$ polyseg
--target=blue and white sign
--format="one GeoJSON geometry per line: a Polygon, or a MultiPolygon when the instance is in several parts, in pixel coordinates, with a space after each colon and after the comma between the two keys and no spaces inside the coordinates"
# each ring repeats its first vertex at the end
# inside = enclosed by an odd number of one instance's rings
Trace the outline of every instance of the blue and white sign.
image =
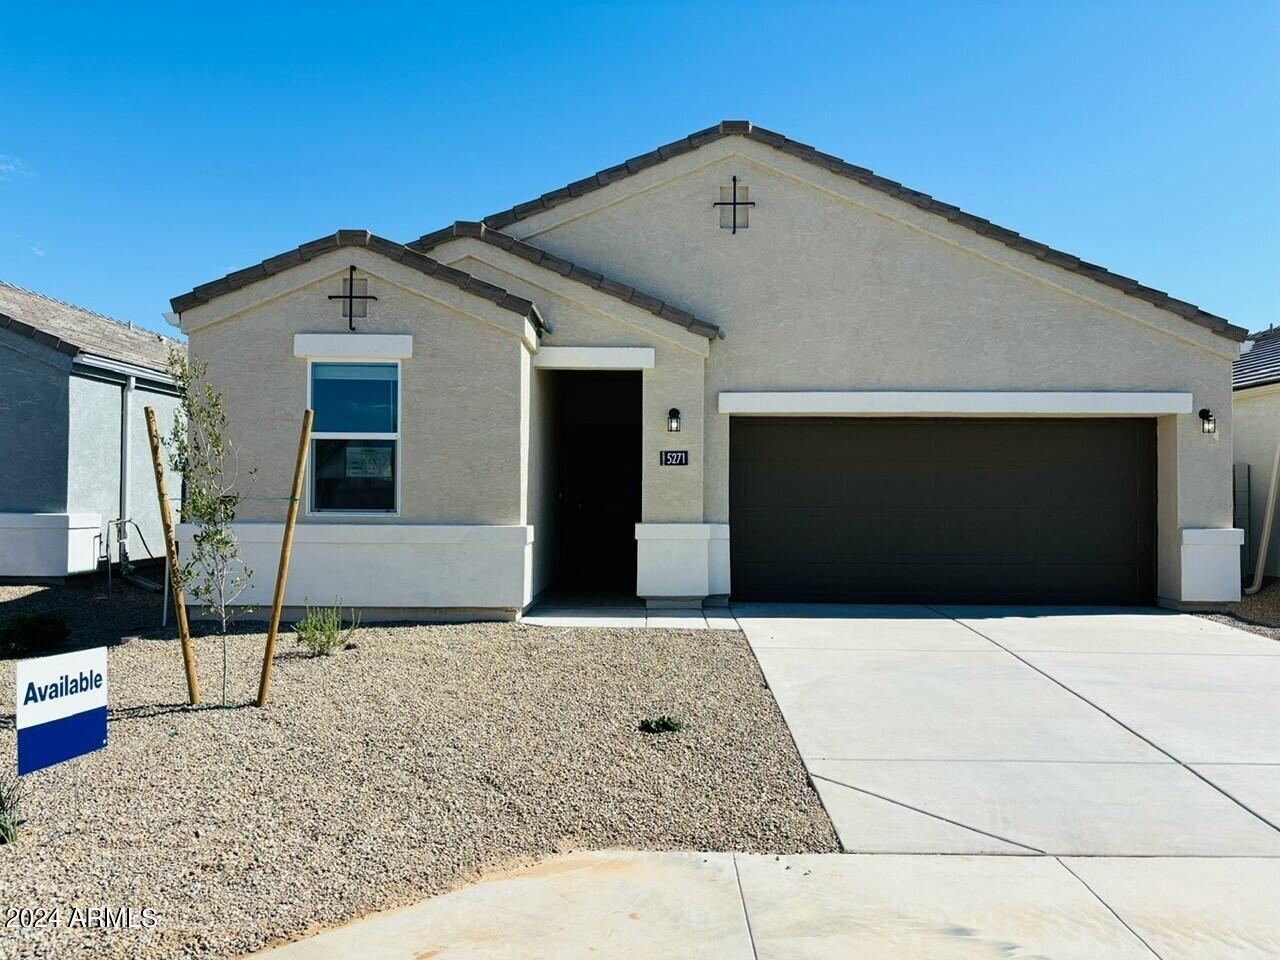
{"type": "Polygon", "coordinates": [[[107,649],[99,648],[21,661],[16,664],[16,723],[18,738],[18,774],[28,774],[105,747],[107,743],[107,649]]]}

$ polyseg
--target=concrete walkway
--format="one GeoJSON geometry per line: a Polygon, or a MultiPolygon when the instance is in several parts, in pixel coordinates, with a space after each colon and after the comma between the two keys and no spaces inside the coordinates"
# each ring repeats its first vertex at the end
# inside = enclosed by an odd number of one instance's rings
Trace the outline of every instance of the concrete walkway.
{"type": "Polygon", "coordinates": [[[781,857],[719,853],[604,853],[561,856],[538,866],[266,952],[270,960],[600,960],[711,960],[978,960],[982,958],[1054,958],[1058,960],[1225,960],[1280,956],[1280,938],[1274,896],[1280,885],[1280,860],[1063,859],[1046,857],[947,857],[838,855],[781,857]]]}

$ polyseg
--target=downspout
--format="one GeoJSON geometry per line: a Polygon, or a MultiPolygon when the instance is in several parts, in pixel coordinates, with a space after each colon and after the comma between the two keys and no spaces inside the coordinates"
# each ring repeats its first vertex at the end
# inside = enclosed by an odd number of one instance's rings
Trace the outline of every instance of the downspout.
{"type": "Polygon", "coordinates": [[[119,517],[121,522],[117,530],[118,557],[122,575],[126,573],[128,553],[128,522],[131,518],[130,509],[130,431],[132,404],[135,381],[134,375],[128,375],[122,392],[121,413],[119,517]]]}
{"type": "Polygon", "coordinates": [[[1269,489],[1264,514],[1264,520],[1252,584],[1242,591],[1247,596],[1255,594],[1260,590],[1263,582],[1270,543],[1270,538],[1274,522],[1278,489],[1280,489],[1280,441],[1278,441],[1272,467],[1269,489]]]}

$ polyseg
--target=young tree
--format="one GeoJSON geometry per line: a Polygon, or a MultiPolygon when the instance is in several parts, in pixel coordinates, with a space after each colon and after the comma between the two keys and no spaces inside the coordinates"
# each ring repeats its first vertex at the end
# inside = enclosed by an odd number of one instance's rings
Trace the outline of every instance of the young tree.
{"type": "MultiPolygon", "coordinates": [[[[245,493],[240,489],[238,453],[226,434],[227,421],[221,393],[206,380],[207,365],[175,350],[170,353],[169,368],[182,399],[169,436],[165,441],[172,468],[182,476],[185,490],[182,506],[182,520],[196,525],[192,546],[179,570],[173,570],[171,575],[220,625],[223,658],[222,701],[227,704],[228,627],[237,612],[236,602],[248,585],[253,574],[241,558],[234,523],[245,493]]],[[[248,487],[252,486],[257,471],[248,472],[248,487]]]]}

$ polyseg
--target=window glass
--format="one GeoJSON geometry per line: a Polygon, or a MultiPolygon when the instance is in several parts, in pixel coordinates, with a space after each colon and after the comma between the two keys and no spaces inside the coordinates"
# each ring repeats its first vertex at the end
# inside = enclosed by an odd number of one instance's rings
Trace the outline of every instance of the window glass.
{"type": "Polygon", "coordinates": [[[397,366],[392,364],[330,363],[313,363],[312,368],[312,407],[315,412],[313,431],[319,433],[396,433],[398,429],[397,386],[397,366]]]}
{"type": "Polygon", "coordinates": [[[313,478],[313,510],[382,511],[395,512],[395,440],[317,439],[314,443],[313,478]]]}

